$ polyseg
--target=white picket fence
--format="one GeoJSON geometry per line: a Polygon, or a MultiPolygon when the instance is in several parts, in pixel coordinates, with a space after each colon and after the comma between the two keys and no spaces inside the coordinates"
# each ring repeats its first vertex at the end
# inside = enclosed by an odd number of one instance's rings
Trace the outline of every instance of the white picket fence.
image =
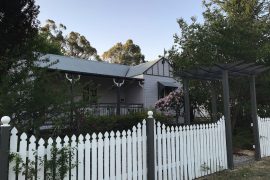
{"type": "Polygon", "coordinates": [[[174,127],[166,127],[165,125],[161,125],[158,121],[157,125],[156,136],[157,141],[156,146],[156,165],[157,174],[156,179],[161,180],[167,180],[192,179],[207,175],[222,170],[227,169],[227,155],[226,151],[225,128],[225,122],[223,118],[216,123],[209,124],[174,127]]]}
{"type": "MultiPolygon", "coordinates": [[[[143,120],[142,125],[138,123],[137,127],[133,127],[132,131],[128,130],[121,133],[119,131],[101,134],[96,135],[95,132],[91,137],[88,133],[85,137],[81,135],[77,139],[74,134],[71,139],[66,136],[63,140],[58,137],[55,141],[51,138],[48,139],[46,148],[44,145],[45,141],[40,138],[36,147],[36,138],[32,135],[28,142],[27,135],[23,132],[20,137],[19,147],[17,147],[18,136],[16,128],[13,128],[11,132],[10,143],[10,152],[19,154],[19,155],[25,163],[27,157],[31,162],[36,160],[35,155],[42,158],[50,157],[52,144],[56,142],[56,147],[59,149],[66,146],[70,146],[74,154],[74,158],[71,160],[74,165],[78,162],[77,167],[71,169],[70,176],[67,175],[64,179],[93,180],[112,180],[131,179],[146,180],[146,126],[143,120]]],[[[15,162],[11,162],[9,166],[9,180],[15,180],[17,175],[20,180],[24,180],[25,176],[22,172],[16,175],[13,170],[14,165],[15,167],[15,162]]],[[[37,167],[37,179],[43,180],[46,173],[44,170],[44,164],[41,164],[42,167],[37,167]]],[[[40,166],[39,161],[36,166],[40,166]]]]}
{"type": "Polygon", "coordinates": [[[262,118],[258,117],[258,121],[259,133],[260,143],[261,157],[265,157],[270,156],[270,118],[262,118]]]}
{"type": "MultiPolygon", "coordinates": [[[[59,150],[63,147],[71,147],[74,155],[71,161],[72,165],[77,163],[77,167],[70,169],[64,179],[67,180],[122,180],[147,180],[147,149],[146,122],[144,121],[131,130],[120,132],[102,133],[83,136],[81,134],[78,138],[74,135],[70,138],[66,136],[63,140],[59,137],[54,140],[50,138],[45,142],[44,138],[38,140],[32,135],[29,139],[24,132],[18,137],[16,128],[12,128],[10,140],[10,152],[17,154],[21,157],[24,162],[30,161],[35,162],[36,160],[37,179],[45,179],[46,171],[43,164],[38,161],[50,158],[51,150],[54,143],[59,150]]],[[[204,125],[196,125],[173,127],[167,127],[157,122],[155,130],[155,142],[156,164],[156,180],[171,180],[192,179],[222,170],[227,169],[225,133],[225,129],[224,118],[215,123],[204,125]]],[[[10,162],[9,167],[9,180],[15,180],[17,176],[19,180],[25,180],[25,174],[21,173],[17,174],[12,170],[16,166],[15,162],[10,162]]]]}

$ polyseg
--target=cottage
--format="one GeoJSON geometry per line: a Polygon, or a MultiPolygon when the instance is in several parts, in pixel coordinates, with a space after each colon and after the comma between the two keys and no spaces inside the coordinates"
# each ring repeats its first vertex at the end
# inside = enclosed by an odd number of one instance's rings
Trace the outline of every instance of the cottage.
{"type": "Polygon", "coordinates": [[[84,81],[92,81],[95,85],[93,89],[93,86],[85,87],[85,91],[83,93],[83,98],[89,99],[94,96],[99,96],[97,102],[88,105],[91,110],[95,109],[95,113],[102,115],[107,114],[125,114],[131,111],[138,111],[144,108],[149,108],[154,107],[156,101],[165,96],[170,92],[180,86],[180,85],[173,76],[171,66],[167,59],[163,58],[133,66],[122,65],[96,61],[91,61],[83,59],[59,55],[47,54],[41,58],[43,59],[47,59],[51,62],[57,62],[48,68],[52,70],[58,70],[61,72],[65,73],[66,78],[71,81],[70,74],[77,75],[77,80],[84,81]]]}

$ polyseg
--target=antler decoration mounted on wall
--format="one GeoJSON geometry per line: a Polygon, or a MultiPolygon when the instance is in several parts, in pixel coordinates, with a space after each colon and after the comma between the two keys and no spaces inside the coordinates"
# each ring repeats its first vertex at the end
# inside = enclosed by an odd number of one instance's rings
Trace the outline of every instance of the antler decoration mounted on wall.
{"type": "Polygon", "coordinates": [[[142,80],[138,82],[138,83],[141,88],[143,88],[144,84],[144,81],[142,80]]]}
{"type": "Polygon", "coordinates": [[[121,80],[123,81],[120,83],[116,82],[115,78],[113,78],[113,80],[114,84],[118,87],[120,87],[124,84],[125,80],[121,80]]]}
{"type": "MultiPolygon", "coordinates": [[[[66,79],[71,83],[73,83],[73,81],[76,82],[80,80],[80,75],[77,76],[77,78],[71,78],[73,77],[70,78],[68,73],[65,73],[66,79]]],[[[73,76],[73,75],[72,74],[72,76],[73,76]]]]}

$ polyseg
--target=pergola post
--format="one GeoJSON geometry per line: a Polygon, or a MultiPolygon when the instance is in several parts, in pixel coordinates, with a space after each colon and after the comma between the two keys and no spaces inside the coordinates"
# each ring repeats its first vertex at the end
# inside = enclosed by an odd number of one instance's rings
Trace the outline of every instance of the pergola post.
{"type": "Polygon", "coordinates": [[[229,99],[230,101],[229,92],[229,83],[228,74],[228,70],[223,70],[222,77],[223,92],[224,104],[224,112],[225,120],[226,138],[227,158],[227,162],[229,170],[230,169],[234,169],[233,156],[232,139],[231,121],[230,114],[230,106],[229,99]]]}
{"type": "Polygon", "coordinates": [[[217,119],[217,98],[215,90],[212,90],[211,93],[211,97],[212,111],[212,121],[216,121],[217,119]]]}
{"type": "Polygon", "coordinates": [[[257,109],[256,96],[255,77],[253,74],[250,78],[250,83],[251,101],[251,109],[253,125],[253,130],[255,145],[255,158],[256,160],[260,160],[261,159],[260,146],[259,130],[258,127],[257,109]]]}
{"type": "Polygon", "coordinates": [[[184,112],[185,124],[190,124],[190,107],[189,92],[189,80],[187,78],[183,78],[183,82],[184,96],[184,112]]]}

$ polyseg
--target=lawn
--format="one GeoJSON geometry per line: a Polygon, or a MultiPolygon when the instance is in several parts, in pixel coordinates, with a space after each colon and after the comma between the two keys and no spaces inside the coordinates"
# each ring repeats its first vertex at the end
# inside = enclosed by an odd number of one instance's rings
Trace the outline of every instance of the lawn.
{"type": "Polygon", "coordinates": [[[264,158],[263,160],[254,162],[238,167],[233,170],[228,170],[220,172],[217,173],[212,175],[200,178],[198,179],[203,180],[243,180],[241,179],[250,180],[269,180],[270,178],[270,158],[264,158]]]}

